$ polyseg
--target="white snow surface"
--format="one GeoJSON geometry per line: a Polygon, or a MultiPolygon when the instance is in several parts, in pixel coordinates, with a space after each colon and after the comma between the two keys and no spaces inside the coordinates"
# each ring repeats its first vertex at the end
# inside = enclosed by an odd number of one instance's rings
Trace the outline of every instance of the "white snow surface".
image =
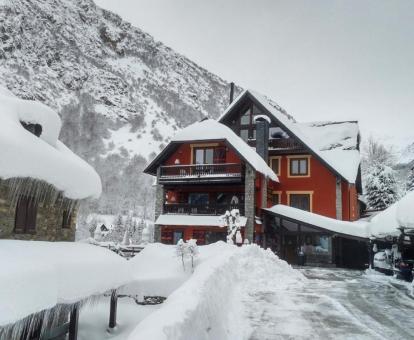
{"type": "Polygon", "coordinates": [[[88,244],[68,242],[53,242],[0,240],[0,265],[2,269],[0,273],[0,327],[17,321],[33,313],[51,308],[60,303],[73,303],[92,296],[101,294],[111,289],[117,288],[131,281],[132,276],[127,261],[109,250],[88,244]]]}
{"type": "Polygon", "coordinates": [[[98,198],[101,193],[101,181],[99,176],[92,167],[66,147],[58,138],[61,126],[61,121],[57,113],[43,104],[38,102],[19,99],[14,96],[7,90],[3,88],[0,91],[0,147],[2,151],[2,156],[0,160],[0,178],[5,179],[17,177],[28,177],[45,181],[54,186],[70,199],[98,198]],[[42,134],[37,137],[22,126],[22,122],[42,125],[42,134]]]}
{"type": "Polygon", "coordinates": [[[240,94],[236,99],[217,120],[221,121],[234,106],[240,100],[248,93],[257,99],[274,118],[279,121],[306,145],[310,149],[334,169],[345,179],[350,183],[356,182],[360,161],[360,154],[357,149],[359,129],[357,121],[339,122],[324,122],[298,123],[279,106],[267,97],[253,90],[249,89],[240,94]]]}
{"type": "MultiPolygon", "coordinates": [[[[190,215],[170,214],[162,214],[156,220],[155,224],[160,225],[174,225],[197,226],[219,226],[219,227],[223,226],[223,219],[219,216],[190,215]]],[[[247,221],[247,217],[241,216],[239,218],[239,223],[241,227],[245,226],[247,221]]]]}
{"type": "Polygon", "coordinates": [[[347,235],[352,236],[363,238],[368,238],[369,235],[367,227],[368,223],[362,222],[361,221],[351,222],[339,220],[334,219],[317,214],[295,208],[288,206],[279,204],[265,210],[300,221],[302,221],[315,226],[321,228],[328,230],[335,233],[339,233],[347,235]]]}
{"type": "Polygon", "coordinates": [[[173,142],[180,142],[216,140],[225,140],[257,171],[268,177],[274,181],[278,182],[278,178],[271,168],[266,163],[255,151],[229,128],[213,119],[207,119],[188,126],[176,134],[172,139],[173,142]]]}
{"type": "Polygon", "coordinates": [[[409,192],[403,198],[375,216],[372,219],[369,225],[370,233],[373,237],[396,236],[400,235],[399,227],[414,228],[414,192],[409,192]]]}
{"type": "Polygon", "coordinates": [[[161,308],[144,319],[129,336],[128,340],[143,339],[159,340],[176,339],[247,339],[252,329],[245,318],[245,307],[242,302],[247,292],[243,291],[244,282],[254,280],[257,285],[269,283],[282,289],[303,280],[303,276],[298,272],[294,270],[284,261],[279,260],[271,251],[267,251],[255,245],[237,247],[220,242],[207,246],[199,246],[201,257],[206,250],[210,256],[196,265],[194,272],[186,282],[171,294],[161,308]]]}

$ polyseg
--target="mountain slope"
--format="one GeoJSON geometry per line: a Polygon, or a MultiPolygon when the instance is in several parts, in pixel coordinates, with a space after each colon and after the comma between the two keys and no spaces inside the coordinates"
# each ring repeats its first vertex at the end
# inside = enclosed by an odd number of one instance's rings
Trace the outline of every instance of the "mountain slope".
{"type": "Polygon", "coordinates": [[[149,179],[140,174],[147,161],[166,143],[176,130],[208,115],[215,117],[224,109],[228,102],[228,86],[226,82],[155,40],[148,34],[122,20],[119,16],[98,7],[90,0],[1,0],[0,5],[0,83],[22,98],[39,100],[56,109],[62,117],[63,123],[61,137],[73,150],[93,163],[103,178],[104,194],[97,208],[102,212],[114,213],[119,209],[133,209],[138,205],[146,204],[142,198],[142,191],[149,191],[149,179]]]}

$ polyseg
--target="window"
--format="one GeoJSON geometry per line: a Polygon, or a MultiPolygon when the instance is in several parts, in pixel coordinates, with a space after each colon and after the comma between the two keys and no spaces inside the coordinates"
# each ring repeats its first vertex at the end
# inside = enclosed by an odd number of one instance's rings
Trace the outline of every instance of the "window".
{"type": "Polygon", "coordinates": [[[174,245],[176,245],[180,239],[184,239],[184,232],[182,231],[175,230],[173,233],[173,239],[172,241],[174,245]]]}
{"type": "Polygon", "coordinates": [[[272,192],[271,197],[272,206],[275,205],[280,204],[280,193],[278,192],[272,192]]]}
{"type": "Polygon", "coordinates": [[[299,158],[300,157],[296,157],[294,158],[290,158],[289,161],[289,176],[292,177],[299,177],[301,176],[306,177],[310,176],[310,172],[309,165],[310,165],[309,161],[309,157],[305,157],[299,158]]]}
{"type": "Polygon", "coordinates": [[[212,148],[198,148],[194,149],[195,157],[194,156],[195,161],[195,164],[213,164],[214,156],[214,149],[212,148]]]}
{"type": "Polygon", "coordinates": [[[71,227],[72,221],[72,215],[69,211],[65,210],[64,212],[63,210],[62,223],[62,227],[63,229],[67,229],[71,227]]]}
{"type": "Polygon", "coordinates": [[[240,124],[243,125],[250,125],[251,123],[251,118],[250,109],[249,107],[241,117],[240,120],[240,124]]]}
{"type": "Polygon", "coordinates": [[[247,129],[241,129],[240,132],[240,137],[245,141],[247,141],[249,137],[249,130],[247,129]]]}
{"type": "Polygon", "coordinates": [[[190,193],[189,196],[189,203],[192,205],[205,205],[209,203],[209,194],[207,193],[190,193]]]}
{"type": "Polygon", "coordinates": [[[214,164],[218,164],[225,163],[226,159],[226,151],[225,147],[219,147],[214,149],[214,164]]]}
{"type": "Polygon", "coordinates": [[[311,211],[311,193],[288,193],[289,201],[289,206],[303,210],[307,211],[311,211]]]}
{"type": "Polygon", "coordinates": [[[280,169],[281,157],[279,156],[274,156],[269,158],[269,165],[273,171],[274,171],[276,175],[280,175],[280,169]]]}
{"type": "Polygon", "coordinates": [[[37,206],[33,198],[21,196],[18,201],[16,206],[15,219],[15,232],[22,233],[34,233],[36,228],[37,206]]]}

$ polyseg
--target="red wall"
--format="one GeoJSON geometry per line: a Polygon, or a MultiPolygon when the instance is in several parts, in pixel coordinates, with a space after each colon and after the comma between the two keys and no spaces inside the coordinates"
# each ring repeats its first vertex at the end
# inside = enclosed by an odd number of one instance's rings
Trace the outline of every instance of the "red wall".
{"type": "Polygon", "coordinates": [[[310,161],[310,177],[302,177],[288,178],[288,160],[287,156],[282,156],[281,160],[279,180],[281,182],[275,187],[277,187],[276,191],[282,191],[281,196],[281,204],[288,205],[288,198],[287,191],[313,191],[312,204],[312,212],[326,216],[336,218],[336,176],[334,175],[319,161],[315,157],[311,156],[310,161]]]}

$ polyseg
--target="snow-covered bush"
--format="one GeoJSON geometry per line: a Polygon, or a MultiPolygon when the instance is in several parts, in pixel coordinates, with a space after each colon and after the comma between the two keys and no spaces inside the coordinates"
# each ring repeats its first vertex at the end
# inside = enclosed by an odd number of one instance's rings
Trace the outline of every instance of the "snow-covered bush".
{"type": "Polygon", "coordinates": [[[367,202],[369,207],[376,210],[381,210],[385,209],[398,200],[398,190],[397,183],[395,177],[394,170],[390,167],[380,163],[376,162],[369,168],[366,180],[366,186],[365,184],[367,202]]]}
{"type": "Polygon", "coordinates": [[[239,217],[240,219],[240,214],[238,209],[234,209],[230,211],[226,211],[226,212],[221,218],[223,221],[224,226],[227,226],[228,232],[227,239],[227,243],[232,244],[236,244],[234,243],[241,244],[242,240],[240,230],[240,224],[239,217]],[[239,239],[237,239],[237,232],[239,232],[239,239]]]}
{"type": "Polygon", "coordinates": [[[185,270],[185,264],[184,259],[187,254],[187,247],[185,243],[181,238],[177,243],[176,248],[176,255],[181,258],[182,263],[183,267],[184,272],[185,270]]]}
{"type": "Polygon", "coordinates": [[[186,242],[187,252],[188,255],[191,259],[191,264],[193,271],[194,269],[194,259],[198,254],[199,252],[196,239],[191,239],[186,242]]]}

